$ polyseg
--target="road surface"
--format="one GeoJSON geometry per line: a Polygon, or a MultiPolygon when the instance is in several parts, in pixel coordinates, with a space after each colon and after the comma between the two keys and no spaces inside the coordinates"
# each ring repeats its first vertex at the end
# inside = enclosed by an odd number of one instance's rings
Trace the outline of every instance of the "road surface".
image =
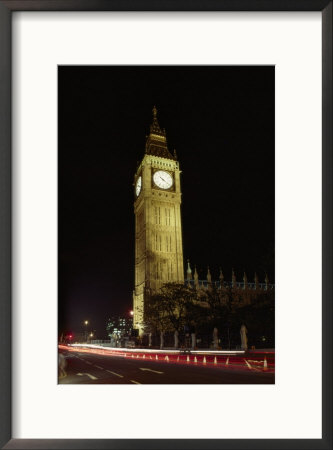
{"type": "Polygon", "coordinates": [[[59,378],[59,384],[275,384],[275,373],[266,373],[257,369],[249,364],[240,369],[229,366],[207,366],[192,364],[188,364],[132,358],[125,358],[121,356],[113,356],[88,353],[72,350],[58,349],[65,358],[66,362],[65,372],[59,378]]]}

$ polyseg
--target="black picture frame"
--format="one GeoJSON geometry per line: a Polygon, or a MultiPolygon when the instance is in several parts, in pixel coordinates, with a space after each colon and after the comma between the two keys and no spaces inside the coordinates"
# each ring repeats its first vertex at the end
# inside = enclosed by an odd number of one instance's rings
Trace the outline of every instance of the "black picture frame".
{"type": "Polygon", "coordinates": [[[332,444],[332,203],[332,20],[332,0],[91,0],[0,0],[0,445],[6,449],[174,449],[332,449],[332,444]],[[12,13],[16,11],[287,11],[321,11],[322,15],[322,163],[322,206],[323,210],[322,223],[323,242],[322,247],[322,302],[322,359],[323,363],[322,372],[322,439],[158,439],[12,439],[11,376],[11,282],[11,236],[11,185],[12,181],[11,168],[11,29],[12,13]]]}

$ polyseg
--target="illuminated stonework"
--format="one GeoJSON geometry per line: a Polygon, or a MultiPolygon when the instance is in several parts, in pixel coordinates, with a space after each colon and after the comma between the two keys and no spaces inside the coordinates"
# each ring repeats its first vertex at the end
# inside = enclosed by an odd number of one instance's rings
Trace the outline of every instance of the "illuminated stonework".
{"type": "Polygon", "coordinates": [[[134,208],[135,218],[135,288],[133,294],[133,309],[134,313],[133,322],[134,327],[139,329],[139,333],[143,334],[143,317],[145,298],[151,293],[157,291],[165,282],[184,282],[182,239],[181,216],[180,210],[181,200],[180,174],[179,165],[175,154],[173,155],[168,151],[165,130],[161,130],[157,121],[157,111],[154,106],[153,113],[153,121],[146,143],[145,155],[137,170],[134,178],[135,194],[134,208]],[[141,184],[140,190],[136,188],[139,179],[141,184]]]}

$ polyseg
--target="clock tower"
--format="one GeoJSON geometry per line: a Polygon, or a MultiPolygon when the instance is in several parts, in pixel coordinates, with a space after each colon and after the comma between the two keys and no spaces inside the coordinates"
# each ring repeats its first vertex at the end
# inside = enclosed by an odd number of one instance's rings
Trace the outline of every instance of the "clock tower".
{"type": "Polygon", "coordinates": [[[135,285],[133,295],[133,327],[139,330],[139,334],[143,335],[143,319],[145,299],[152,293],[156,292],[165,282],[184,282],[181,218],[180,206],[181,202],[180,171],[176,153],[172,155],[168,149],[165,131],[160,128],[157,118],[157,109],[153,107],[153,122],[150,128],[150,133],[146,140],[145,153],[134,177],[134,184],[135,242],[135,285]]]}

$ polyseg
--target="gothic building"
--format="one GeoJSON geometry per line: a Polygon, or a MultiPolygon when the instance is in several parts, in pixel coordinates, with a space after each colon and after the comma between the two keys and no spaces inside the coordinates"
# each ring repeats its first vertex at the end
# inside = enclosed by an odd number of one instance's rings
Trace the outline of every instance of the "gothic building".
{"type": "Polygon", "coordinates": [[[234,299],[244,304],[250,304],[262,292],[274,290],[274,285],[269,283],[268,275],[266,274],[264,283],[260,283],[258,276],[255,272],[253,282],[249,282],[246,273],[244,272],[242,281],[237,281],[234,270],[232,270],[231,282],[225,280],[221,269],[218,281],[213,281],[212,278],[209,267],[207,271],[207,276],[205,280],[200,280],[195,266],[194,272],[193,274],[190,264],[189,259],[187,262],[187,268],[185,284],[189,287],[195,289],[199,296],[205,297],[205,292],[209,289],[215,288],[219,291],[226,291],[227,289],[231,289],[234,299]]]}
{"type": "Polygon", "coordinates": [[[139,329],[141,335],[143,331],[143,318],[144,304],[146,296],[156,291],[166,282],[184,282],[181,217],[180,211],[181,199],[180,170],[175,151],[172,155],[168,149],[165,130],[160,128],[157,119],[157,111],[154,106],[153,113],[153,122],[150,128],[150,133],[147,137],[144,156],[136,171],[134,179],[134,191],[135,199],[134,203],[135,223],[135,284],[133,296],[133,323],[135,328],[139,329]]]}
{"type": "MultiPolygon", "coordinates": [[[[143,317],[145,300],[152,292],[156,292],[164,283],[171,282],[185,283],[195,289],[200,293],[214,285],[220,289],[225,289],[229,285],[224,280],[222,272],[217,282],[212,281],[209,269],[207,275],[207,280],[199,280],[196,268],[192,278],[192,271],[188,263],[186,281],[184,277],[181,214],[180,210],[181,202],[180,169],[175,150],[172,155],[168,148],[165,130],[160,128],[157,118],[157,109],[153,107],[153,120],[146,142],[144,156],[137,168],[134,179],[135,247],[135,283],[133,295],[133,327],[143,334],[143,317]]],[[[243,282],[237,282],[233,271],[232,275],[231,288],[247,303],[262,290],[273,289],[266,278],[264,285],[260,283],[256,275],[253,283],[248,282],[245,272],[243,282]]]]}

